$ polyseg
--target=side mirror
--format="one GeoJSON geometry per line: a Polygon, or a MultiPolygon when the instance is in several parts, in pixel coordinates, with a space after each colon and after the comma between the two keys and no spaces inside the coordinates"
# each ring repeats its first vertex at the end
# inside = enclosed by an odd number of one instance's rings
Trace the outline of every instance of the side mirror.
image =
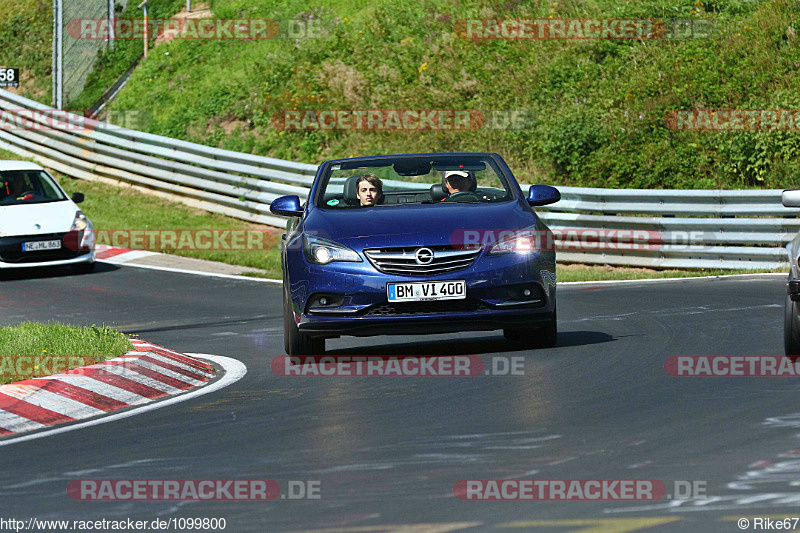
{"type": "Polygon", "coordinates": [[[71,198],[73,202],[77,204],[83,202],[85,198],[84,194],[79,192],[74,192],[71,198]]]}
{"type": "Polygon", "coordinates": [[[551,204],[559,201],[561,198],[560,192],[554,187],[547,185],[532,185],[529,190],[527,201],[530,206],[541,206],[551,204]]]}
{"type": "Polygon", "coordinates": [[[270,210],[273,214],[285,216],[292,216],[299,217],[304,213],[300,203],[300,198],[296,195],[286,195],[278,198],[271,202],[270,206],[270,210]]]}
{"type": "Polygon", "coordinates": [[[793,189],[789,190],[784,190],[782,194],[782,202],[783,206],[788,207],[800,207],[800,189],[793,189]]]}

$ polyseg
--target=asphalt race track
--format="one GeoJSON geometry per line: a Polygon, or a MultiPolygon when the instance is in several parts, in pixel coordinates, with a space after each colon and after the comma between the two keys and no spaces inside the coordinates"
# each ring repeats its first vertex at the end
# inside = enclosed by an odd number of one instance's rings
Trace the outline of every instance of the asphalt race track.
{"type": "Polygon", "coordinates": [[[524,375],[465,377],[278,377],[270,369],[271,358],[282,354],[281,287],[273,284],[100,265],[95,275],[73,276],[59,272],[17,277],[0,283],[0,311],[4,323],[51,320],[81,325],[105,323],[172,349],[226,356],[245,362],[249,372],[239,382],[211,394],[110,423],[0,447],[0,500],[4,518],[29,519],[112,520],[186,517],[225,518],[228,532],[333,530],[329,531],[738,531],[737,518],[800,516],[800,492],[797,474],[800,463],[800,382],[791,378],[685,378],[668,376],[663,363],[671,355],[781,355],[785,275],[682,281],[559,286],[559,347],[545,351],[518,351],[503,339],[501,332],[422,337],[343,338],[327,342],[333,355],[479,355],[489,368],[494,358],[524,357],[524,375]],[[289,480],[319,481],[320,498],[263,502],[74,501],[65,492],[69,481],[87,479],[275,479],[284,492],[289,480]],[[671,494],[675,481],[703,482],[707,498],[650,502],[586,501],[460,501],[452,492],[459,479],[662,479],[671,494]]]}

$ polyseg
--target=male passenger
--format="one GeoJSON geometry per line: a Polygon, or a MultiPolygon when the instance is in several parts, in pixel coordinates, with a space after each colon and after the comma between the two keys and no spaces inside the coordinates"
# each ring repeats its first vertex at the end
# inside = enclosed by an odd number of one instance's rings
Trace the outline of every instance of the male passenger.
{"type": "MultiPolygon", "coordinates": [[[[446,171],[444,176],[445,186],[449,195],[459,192],[467,192],[471,190],[475,181],[474,175],[468,171],[462,171],[446,171]]],[[[441,200],[443,201],[447,198],[441,200]]]]}
{"type": "Polygon", "coordinates": [[[356,184],[356,192],[361,206],[376,206],[383,196],[382,189],[382,181],[374,174],[370,173],[360,177],[356,184]]]}

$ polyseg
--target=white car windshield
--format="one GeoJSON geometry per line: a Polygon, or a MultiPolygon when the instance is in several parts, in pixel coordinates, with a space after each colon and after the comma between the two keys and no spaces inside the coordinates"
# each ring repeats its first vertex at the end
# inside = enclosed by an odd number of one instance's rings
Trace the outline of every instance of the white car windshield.
{"type": "Polygon", "coordinates": [[[61,190],[47,173],[41,170],[18,170],[0,172],[0,206],[42,203],[65,200],[66,198],[61,190]]]}
{"type": "Polygon", "coordinates": [[[416,156],[400,158],[352,161],[333,164],[316,198],[318,207],[333,209],[342,209],[374,206],[383,207],[417,204],[461,203],[484,203],[506,201],[513,197],[506,179],[491,158],[471,156],[450,156],[431,158],[416,156]]]}

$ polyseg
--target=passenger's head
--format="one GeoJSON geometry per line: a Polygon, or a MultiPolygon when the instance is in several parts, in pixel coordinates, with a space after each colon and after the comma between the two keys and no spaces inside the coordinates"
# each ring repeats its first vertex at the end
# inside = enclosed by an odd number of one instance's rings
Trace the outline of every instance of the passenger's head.
{"type": "Polygon", "coordinates": [[[470,191],[474,183],[472,175],[469,171],[445,171],[445,183],[449,193],[451,194],[462,191],[470,191]]]}
{"type": "Polygon", "coordinates": [[[373,206],[377,204],[382,197],[382,182],[378,177],[371,173],[370,173],[360,177],[356,183],[356,192],[361,206],[373,206]]]}

